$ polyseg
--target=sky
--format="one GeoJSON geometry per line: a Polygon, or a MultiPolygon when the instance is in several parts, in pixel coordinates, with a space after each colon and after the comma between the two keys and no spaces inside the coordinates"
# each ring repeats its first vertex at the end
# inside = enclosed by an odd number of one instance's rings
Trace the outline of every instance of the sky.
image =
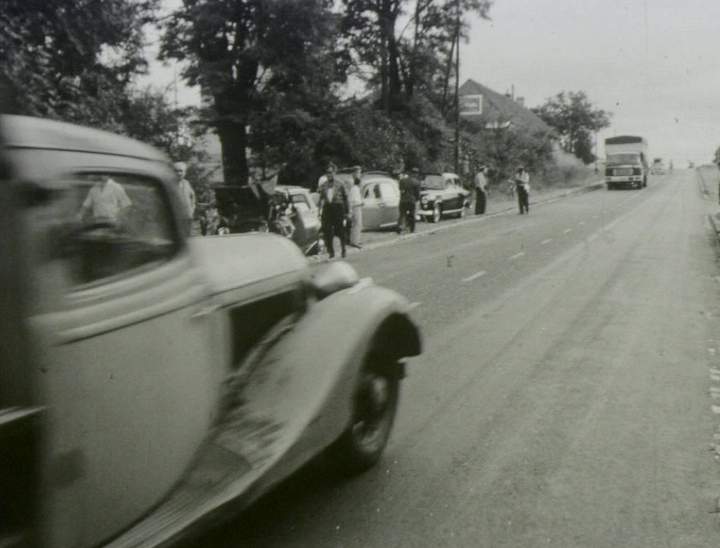
{"type": "Polygon", "coordinates": [[[601,132],[599,140],[612,135],[635,134],[647,137],[651,157],[663,157],[681,167],[685,161],[708,162],[720,143],[720,59],[717,54],[720,40],[720,2],[707,0],[496,0],[491,10],[491,22],[472,18],[469,43],[461,48],[461,79],[472,78],[499,92],[505,92],[514,85],[516,96],[525,96],[527,106],[537,106],[561,90],[585,91],[594,105],[612,113],[611,127],[601,132]]]}
{"type": "MultiPolygon", "coordinates": [[[[708,162],[720,143],[720,58],[717,47],[720,40],[720,3],[712,0],[495,0],[488,21],[472,16],[468,42],[461,47],[461,81],[471,78],[501,93],[514,86],[516,96],[524,96],[527,106],[537,106],[560,91],[585,91],[593,104],[612,113],[611,127],[599,133],[599,141],[611,135],[636,134],[647,138],[651,157],[661,157],[681,166],[687,161],[708,162]]],[[[177,70],[152,61],[146,83],[162,86],[172,85],[177,70]]],[[[199,104],[199,92],[179,85],[177,92],[178,104],[199,104]]],[[[180,0],[164,0],[166,10],[178,5],[180,0]]],[[[154,53],[156,41],[151,38],[150,55],[154,53]]],[[[598,154],[604,152],[600,143],[598,154]]]]}

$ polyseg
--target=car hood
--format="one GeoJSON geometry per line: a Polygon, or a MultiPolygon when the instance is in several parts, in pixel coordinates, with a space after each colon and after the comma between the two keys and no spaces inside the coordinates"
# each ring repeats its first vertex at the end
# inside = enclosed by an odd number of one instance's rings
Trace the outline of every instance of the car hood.
{"type": "Polygon", "coordinates": [[[441,196],[444,194],[444,190],[438,189],[421,189],[420,195],[423,196],[428,197],[432,197],[441,196]]]}
{"type": "Polygon", "coordinates": [[[293,278],[299,280],[306,275],[308,264],[303,254],[293,242],[280,236],[264,233],[246,233],[242,234],[190,238],[189,243],[192,252],[204,269],[207,278],[214,293],[220,293],[274,278],[286,283],[293,278]]]}

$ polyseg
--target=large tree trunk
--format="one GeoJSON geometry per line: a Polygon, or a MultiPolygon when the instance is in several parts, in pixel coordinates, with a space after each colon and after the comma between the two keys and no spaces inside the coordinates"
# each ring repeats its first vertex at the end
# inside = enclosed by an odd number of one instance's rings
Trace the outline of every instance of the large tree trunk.
{"type": "Polygon", "coordinates": [[[223,168],[223,172],[225,184],[244,185],[248,183],[248,168],[246,155],[247,139],[247,133],[245,124],[240,123],[233,121],[221,120],[217,127],[217,131],[221,144],[223,168]]]}

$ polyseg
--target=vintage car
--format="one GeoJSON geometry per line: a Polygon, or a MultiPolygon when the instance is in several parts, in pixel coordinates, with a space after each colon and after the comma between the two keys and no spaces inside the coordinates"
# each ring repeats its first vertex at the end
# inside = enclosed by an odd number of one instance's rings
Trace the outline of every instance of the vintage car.
{"type": "Polygon", "coordinates": [[[264,191],[260,188],[253,191],[249,186],[225,185],[214,186],[215,197],[222,219],[219,225],[221,234],[230,234],[248,232],[272,232],[279,233],[294,241],[306,255],[315,255],[322,250],[322,241],[320,237],[320,219],[317,205],[308,189],[292,185],[276,185],[267,196],[259,195],[264,191]]]}
{"type": "MultiPolygon", "coordinates": [[[[398,222],[400,194],[397,180],[387,173],[379,171],[369,171],[363,173],[361,177],[361,194],[363,201],[363,230],[375,230],[396,227],[398,222]]],[[[352,175],[348,173],[341,173],[336,176],[348,186],[352,184],[352,175]]]]}
{"type": "Polygon", "coordinates": [[[405,358],[419,354],[422,340],[403,297],[359,277],[346,262],[310,266],[295,243],[274,234],[258,233],[187,239],[182,228],[173,172],[166,156],[141,143],[100,131],[34,118],[0,115],[0,349],[0,547],[165,546],[189,538],[227,512],[242,509],[318,454],[346,473],[360,472],[376,463],[385,447],[396,410],[405,358]]]}
{"type": "Polygon", "coordinates": [[[463,217],[468,206],[469,208],[470,192],[464,189],[458,175],[451,173],[444,173],[440,174],[426,174],[421,181],[421,192],[420,207],[417,214],[424,220],[432,222],[439,222],[443,217],[453,215],[463,217]]]}

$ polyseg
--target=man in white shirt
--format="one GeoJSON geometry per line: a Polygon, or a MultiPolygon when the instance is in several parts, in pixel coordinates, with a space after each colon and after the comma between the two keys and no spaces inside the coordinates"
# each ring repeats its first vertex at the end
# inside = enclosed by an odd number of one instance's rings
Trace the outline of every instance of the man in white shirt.
{"type": "Polygon", "coordinates": [[[89,214],[95,222],[106,222],[118,225],[122,225],[127,210],[132,204],[122,185],[116,182],[110,177],[106,177],[104,181],[96,183],[89,191],[81,207],[79,215],[81,219],[85,218],[89,214]]]}
{"type": "Polygon", "coordinates": [[[522,166],[517,169],[514,179],[516,187],[518,199],[518,203],[520,214],[529,213],[529,199],[530,181],[528,172],[522,166]]]}
{"type": "Polygon", "coordinates": [[[353,173],[353,183],[349,193],[350,219],[350,230],[349,239],[350,245],[356,248],[362,248],[360,240],[362,229],[362,210],[363,202],[361,194],[361,188],[362,170],[360,166],[355,166],[353,173]]]}
{"type": "Polygon", "coordinates": [[[474,180],[475,194],[475,214],[477,215],[485,213],[487,200],[487,182],[485,174],[486,168],[483,164],[479,168],[474,180]]]}
{"type": "Polygon", "coordinates": [[[186,235],[190,235],[196,206],[196,198],[195,193],[190,183],[186,180],[187,166],[184,162],[175,162],[174,168],[178,178],[177,182],[177,186],[183,208],[184,217],[181,219],[186,235]]]}

